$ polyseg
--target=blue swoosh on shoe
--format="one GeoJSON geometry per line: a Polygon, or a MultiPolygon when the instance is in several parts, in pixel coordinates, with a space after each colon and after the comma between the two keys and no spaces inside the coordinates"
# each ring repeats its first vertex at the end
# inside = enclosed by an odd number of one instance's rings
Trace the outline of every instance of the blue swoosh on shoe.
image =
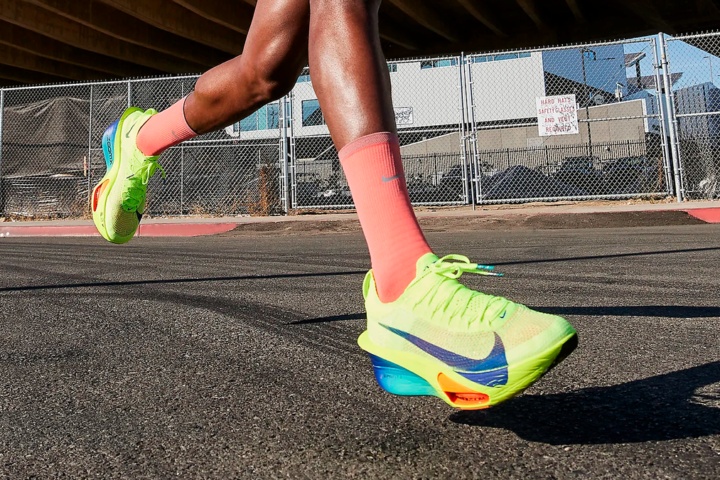
{"type": "Polygon", "coordinates": [[[385,325],[379,324],[384,328],[408,341],[420,349],[456,370],[458,374],[472,381],[483,385],[492,387],[506,384],[508,379],[508,365],[505,353],[505,347],[499,335],[495,333],[495,344],[489,355],[483,359],[474,359],[451,352],[411,334],[385,325]]]}

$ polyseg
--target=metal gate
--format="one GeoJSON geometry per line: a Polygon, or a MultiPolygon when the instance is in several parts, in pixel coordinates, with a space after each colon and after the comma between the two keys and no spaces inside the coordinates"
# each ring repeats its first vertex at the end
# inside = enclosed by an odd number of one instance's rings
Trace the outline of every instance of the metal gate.
{"type": "Polygon", "coordinates": [[[579,46],[502,52],[467,56],[465,62],[468,81],[467,97],[471,103],[470,116],[473,187],[478,204],[543,201],[602,199],[665,196],[671,192],[667,135],[665,129],[660,70],[655,38],[620,42],[607,42],[579,46]],[[543,136],[537,115],[540,99],[571,94],[576,100],[579,134],[543,136]],[[633,78],[627,72],[637,72],[633,78]]]}
{"type": "Polygon", "coordinates": [[[665,39],[661,34],[663,51],[667,60],[666,77],[669,81],[668,95],[668,103],[672,107],[673,121],[679,177],[679,195],[680,199],[699,200],[712,200],[720,197],[720,91],[717,79],[720,72],[720,32],[713,32],[700,34],[680,36],[665,39]]]}

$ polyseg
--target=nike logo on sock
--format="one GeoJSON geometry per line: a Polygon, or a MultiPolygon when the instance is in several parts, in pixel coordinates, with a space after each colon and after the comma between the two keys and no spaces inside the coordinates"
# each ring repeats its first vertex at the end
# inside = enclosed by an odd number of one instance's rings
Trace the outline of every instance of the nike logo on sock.
{"type": "Polygon", "coordinates": [[[382,177],[382,181],[385,183],[387,183],[397,179],[404,178],[404,175],[398,175],[388,178],[384,176],[382,177]]]}

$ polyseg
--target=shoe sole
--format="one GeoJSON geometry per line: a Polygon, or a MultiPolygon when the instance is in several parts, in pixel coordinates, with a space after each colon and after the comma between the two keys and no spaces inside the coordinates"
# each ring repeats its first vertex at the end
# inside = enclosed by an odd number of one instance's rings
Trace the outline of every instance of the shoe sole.
{"type": "Polygon", "coordinates": [[[488,408],[509,399],[523,391],[546,374],[574,351],[578,344],[578,337],[576,332],[569,335],[544,352],[517,365],[512,365],[508,367],[510,381],[506,385],[495,387],[488,387],[469,381],[444,365],[410,353],[393,350],[373,344],[366,330],[358,340],[359,346],[370,355],[377,381],[382,388],[392,394],[406,396],[437,396],[456,409],[473,410],[488,408]]]}
{"type": "Polygon", "coordinates": [[[120,119],[111,125],[104,133],[102,141],[103,147],[103,152],[108,170],[102,180],[94,187],[91,198],[92,204],[93,221],[100,234],[107,240],[113,243],[126,243],[130,238],[111,237],[108,232],[105,222],[105,215],[107,200],[114,186],[121,168],[122,156],[121,145],[123,125],[128,116],[134,113],[142,110],[138,108],[129,108],[123,114],[120,119]]]}

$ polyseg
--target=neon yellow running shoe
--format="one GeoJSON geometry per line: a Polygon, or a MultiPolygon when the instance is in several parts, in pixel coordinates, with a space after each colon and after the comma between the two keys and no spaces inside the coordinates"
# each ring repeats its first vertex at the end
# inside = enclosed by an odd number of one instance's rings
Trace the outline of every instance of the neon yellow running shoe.
{"type": "Polygon", "coordinates": [[[577,331],[563,318],[536,312],[502,298],[476,292],[459,283],[457,279],[464,273],[477,273],[493,275],[492,268],[470,263],[466,256],[452,255],[440,259],[431,253],[418,260],[416,278],[396,302],[383,304],[378,297],[372,270],[366,277],[363,288],[366,304],[368,329],[358,339],[359,346],[370,354],[377,381],[384,390],[397,395],[432,395],[441,398],[451,406],[462,409],[477,409],[486,408],[508,399],[524,390],[573,351],[577,344],[577,331]]]}
{"type": "Polygon", "coordinates": [[[136,146],[137,133],[148,119],[158,112],[152,109],[144,112],[137,108],[128,108],[121,117],[105,131],[102,141],[107,170],[106,175],[94,189],[91,197],[92,201],[93,220],[100,234],[108,241],[120,244],[128,242],[136,233],[144,212],[148,182],[158,168],[166,175],[157,161],[158,157],[146,157],[136,146]]]}

